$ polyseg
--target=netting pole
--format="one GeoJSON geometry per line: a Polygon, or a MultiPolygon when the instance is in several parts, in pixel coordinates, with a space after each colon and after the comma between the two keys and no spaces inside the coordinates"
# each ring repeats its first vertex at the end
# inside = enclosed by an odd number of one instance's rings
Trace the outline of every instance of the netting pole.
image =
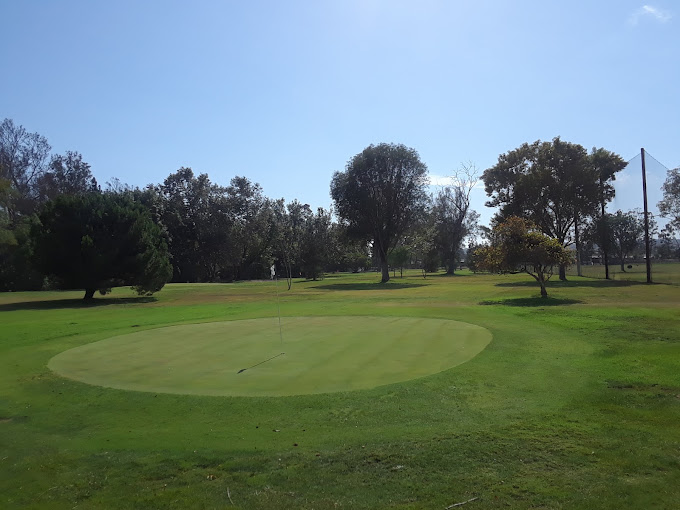
{"type": "Polygon", "coordinates": [[[645,149],[641,148],[642,177],[643,189],[644,219],[645,239],[646,259],[647,283],[652,283],[651,269],[651,265],[649,227],[647,195],[645,159],[645,149]]]}

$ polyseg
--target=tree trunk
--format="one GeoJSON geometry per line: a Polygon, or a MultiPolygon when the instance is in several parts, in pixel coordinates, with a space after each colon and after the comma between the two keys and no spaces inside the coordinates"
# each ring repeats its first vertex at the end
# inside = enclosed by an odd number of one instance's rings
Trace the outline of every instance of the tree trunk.
{"type": "Polygon", "coordinates": [[[576,255],[577,275],[582,278],[581,257],[581,250],[579,234],[578,225],[578,215],[575,215],[574,223],[575,239],[576,255]]]}
{"type": "Polygon", "coordinates": [[[389,272],[389,265],[385,256],[385,259],[381,261],[382,276],[381,283],[385,283],[389,281],[390,277],[389,272]]]}
{"type": "Polygon", "coordinates": [[[96,289],[86,289],[85,294],[83,299],[86,301],[94,300],[93,299],[94,295],[96,291],[96,289]]]}
{"type": "Polygon", "coordinates": [[[532,273],[525,266],[524,271],[535,279],[540,286],[540,293],[542,298],[547,298],[548,296],[546,288],[546,282],[544,273],[541,268],[535,268],[536,273],[532,273]]]}
{"type": "Polygon", "coordinates": [[[285,258],[284,261],[284,267],[286,271],[287,288],[290,290],[292,286],[292,278],[291,265],[285,258]]]}
{"type": "Polygon", "coordinates": [[[621,251],[619,251],[620,268],[622,272],[625,272],[624,263],[624,253],[621,251]]]}
{"type": "Polygon", "coordinates": [[[566,275],[566,265],[562,264],[560,264],[559,269],[559,278],[561,281],[565,281],[567,280],[566,275]]]}
{"type": "Polygon", "coordinates": [[[540,286],[540,290],[541,298],[547,298],[548,296],[546,288],[546,283],[543,272],[542,271],[538,271],[536,277],[535,277],[540,286]]]}
{"type": "Polygon", "coordinates": [[[389,281],[390,277],[389,272],[389,266],[387,249],[384,248],[382,243],[380,243],[376,238],[375,244],[377,245],[379,260],[380,260],[382,276],[381,283],[385,283],[389,281]]]}

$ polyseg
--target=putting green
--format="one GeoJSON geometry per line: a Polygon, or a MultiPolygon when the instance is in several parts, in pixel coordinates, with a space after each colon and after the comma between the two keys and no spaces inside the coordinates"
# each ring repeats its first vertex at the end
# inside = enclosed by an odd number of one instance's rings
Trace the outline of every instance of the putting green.
{"type": "Polygon", "coordinates": [[[344,316],[340,317],[282,317],[282,343],[277,318],[258,319],[181,325],[147,330],[110,338],[65,351],[50,360],[48,367],[60,375],[90,384],[128,390],[169,393],[234,396],[277,396],[357,390],[403,381],[436,373],[468,361],[488,345],[492,337],[489,331],[477,325],[440,319],[344,316]]]}

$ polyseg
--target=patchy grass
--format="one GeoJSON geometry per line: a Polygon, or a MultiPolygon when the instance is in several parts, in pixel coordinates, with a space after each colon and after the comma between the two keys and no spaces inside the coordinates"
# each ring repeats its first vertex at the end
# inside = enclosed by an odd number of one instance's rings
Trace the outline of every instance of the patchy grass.
{"type": "Polygon", "coordinates": [[[529,276],[422,277],[415,271],[382,287],[376,274],[338,275],[319,282],[295,282],[290,292],[279,284],[281,313],[285,317],[368,316],[449,319],[479,325],[493,332],[493,341],[479,355],[457,367],[419,379],[358,391],[284,397],[217,397],[126,391],[93,386],[63,378],[47,369],[48,360],[65,350],[115,336],[165,326],[277,316],[276,290],[272,281],[219,285],[169,285],[151,301],[137,300],[129,290],[119,289],[88,307],[79,302],[82,292],[10,293],[0,297],[0,508],[401,508],[441,508],[477,497],[463,508],[676,508],[680,494],[680,291],[671,285],[619,285],[594,279],[572,277],[570,283],[551,282],[548,291],[557,306],[545,306],[529,276]]]}

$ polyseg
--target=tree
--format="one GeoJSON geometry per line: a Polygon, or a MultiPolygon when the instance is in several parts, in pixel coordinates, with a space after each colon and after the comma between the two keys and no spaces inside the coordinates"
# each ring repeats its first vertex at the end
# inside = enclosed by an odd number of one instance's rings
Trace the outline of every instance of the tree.
{"type": "Polygon", "coordinates": [[[316,280],[324,270],[328,257],[330,236],[331,218],[330,212],[322,208],[318,208],[316,214],[308,217],[303,229],[302,237],[300,245],[300,258],[301,268],[304,273],[306,278],[316,280]]]}
{"type": "Polygon", "coordinates": [[[662,187],[663,194],[663,198],[658,204],[659,209],[661,216],[669,219],[673,230],[680,231],[680,168],[668,170],[666,179],[662,187]]]}
{"type": "MultiPolygon", "coordinates": [[[[514,215],[527,218],[537,225],[544,234],[556,239],[565,247],[575,242],[578,235],[578,227],[582,217],[593,215],[600,200],[610,200],[612,196],[602,193],[601,179],[613,179],[613,173],[606,173],[600,158],[606,155],[598,149],[597,156],[589,156],[581,145],[563,142],[558,136],[550,142],[537,141],[532,144],[524,144],[517,149],[499,156],[498,163],[484,172],[482,176],[487,194],[492,198],[486,205],[501,208],[498,217],[499,221],[514,215]]],[[[560,279],[566,279],[565,265],[560,270],[560,279]]],[[[614,160],[619,156],[608,153],[614,160]]],[[[616,165],[609,165],[607,169],[616,168],[616,165]]]]}
{"type": "Polygon", "coordinates": [[[371,260],[367,242],[363,240],[354,238],[347,234],[347,229],[342,225],[337,223],[333,223],[330,228],[328,263],[329,270],[358,272],[370,270],[371,260]]]}
{"type": "Polygon", "coordinates": [[[476,171],[472,165],[465,167],[454,176],[455,185],[445,187],[434,196],[431,213],[433,217],[436,234],[434,240],[436,246],[440,253],[448,274],[453,274],[460,260],[460,253],[463,242],[475,229],[479,216],[475,211],[470,209],[470,195],[477,182],[476,171]]]}
{"type": "Polygon", "coordinates": [[[36,215],[18,217],[11,229],[7,227],[5,220],[0,218],[0,291],[33,290],[39,290],[43,287],[44,279],[42,274],[36,270],[32,262],[34,248],[31,235],[31,230],[38,221],[36,215]]]}
{"type": "Polygon", "coordinates": [[[657,248],[657,257],[664,259],[675,259],[680,258],[680,241],[676,236],[676,232],[672,225],[669,222],[659,233],[659,244],[657,248]]]}
{"type": "Polygon", "coordinates": [[[18,215],[32,214],[35,210],[36,196],[35,186],[38,179],[44,172],[50,149],[47,139],[37,133],[30,133],[22,126],[16,126],[11,119],[6,118],[0,124],[0,179],[9,181],[13,191],[12,199],[7,205],[7,211],[10,221],[14,222],[18,215]]]}
{"type": "Polygon", "coordinates": [[[400,245],[391,251],[389,258],[389,262],[395,272],[397,267],[400,268],[400,277],[403,277],[403,269],[405,265],[409,262],[411,254],[408,246],[400,245]]]}
{"type": "MultiPolygon", "coordinates": [[[[607,214],[594,220],[586,231],[585,236],[587,240],[597,243],[598,247],[602,253],[615,253],[619,263],[621,271],[625,271],[625,260],[641,246],[644,238],[644,213],[638,210],[624,212],[619,210],[614,214],[607,214]]],[[[656,225],[654,218],[650,216],[650,231],[655,231],[656,225]]]]}
{"type": "Polygon", "coordinates": [[[609,234],[611,246],[616,252],[618,256],[621,272],[625,271],[625,260],[639,245],[644,238],[644,223],[641,213],[637,213],[630,211],[624,213],[619,210],[613,215],[605,215],[606,229],[609,234]]]}
{"type": "Polygon", "coordinates": [[[40,224],[34,230],[36,265],[47,275],[55,275],[60,281],[60,287],[68,289],[85,289],[84,299],[91,300],[96,290],[105,293],[114,286],[131,285],[140,294],[149,295],[160,290],[173,274],[165,241],[158,226],[152,222],[148,210],[128,196],[109,193],[89,193],[78,195],[62,195],[47,203],[39,214],[40,224]]]}
{"type": "Polygon", "coordinates": [[[174,272],[173,281],[196,282],[257,278],[268,276],[279,228],[280,204],[264,197],[261,188],[244,177],[234,177],[227,188],[211,182],[207,174],[195,176],[191,168],[181,168],[154,189],[155,197],[147,197],[155,214],[168,234],[174,272]]]}
{"type": "Polygon", "coordinates": [[[477,250],[484,247],[478,244],[474,241],[469,243],[467,251],[466,264],[469,270],[475,273],[481,269],[479,264],[481,259],[480,256],[482,252],[477,250]]]}
{"type": "Polygon", "coordinates": [[[36,181],[37,193],[41,202],[53,199],[60,194],[70,194],[85,193],[98,190],[97,182],[92,174],[90,165],[82,159],[82,155],[74,151],[68,151],[63,155],[54,155],[51,159],[47,171],[39,176],[36,181]]]}
{"type": "Polygon", "coordinates": [[[172,258],[174,281],[193,282],[213,281],[224,278],[228,267],[236,256],[232,238],[232,230],[233,222],[225,189],[211,182],[207,174],[194,175],[192,169],[183,167],[166,178],[163,183],[155,188],[155,197],[150,196],[146,198],[163,226],[167,230],[172,258]]]}
{"type": "Polygon", "coordinates": [[[426,203],[427,168],[415,150],[400,144],[383,144],[371,145],[355,156],[349,161],[344,172],[335,172],[331,184],[331,193],[338,215],[354,236],[372,241],[373,250],[378,257],[381,266],[383,283],[389,281],[389,269],[388,256],[406,230],[423,211],[426,203]]]}
{"type": "Polygon", "coordinates": [[[7,211],[7,205],[10,199],[11,188],[10,181],[5,179],[0,179],[0,255],[4,253],[9,247],[16,246],[17,244],[16,238],[10,226],[9,215],[7,211]]]}
{"type": "Polygon", "coordinates": [[[0,124],[0,290],[39,290],[44,282],[42,277],[31,265],[32,247],[30,236],[31,227],[37,220],[34,214],[38,203],[38,196],[36,186],[38,180],[44,173],[50,149],[46,139],[37,133],[29,133],[21,126],[16,126],[11,119],[4,119],[0,124]]]}
{"type": "Polygon", "coordinates": [[[424,279],[428,272],[433,273],[439,270],[441,261],[440,252],[436,244],[435,240],[437,233],[432,214],[425,214],[410,228],[402,241],[403,245],[408,247],[410,253],[414,263],[421,269],[424,279]]]}
{"type": "Polygon", "coordinates": [[[226,190],[227,207],[231,225],[230,233],[232,274],[234,279],[249,279],[267,276],[273,260],[277,234],[277,203],[263,196],[261,187],[257,183],[253,183],[245,177],[237,176],[232,179],[226,190]]]}
{"type": "Polygon", "coordinates": [[[0,291],[19,290],[40,290],[43,282],[42,276],[31,265],[32,245],[30,238],[31,225],[37,221],[35,215],[15,217],[14,223],[10,220],[6,205],[11,201],[13,191],[9,181],[0,179],[0,291]]]}
{"type": "Polygon", "coordinates": [[[283,199],[275,204],[275,211],[277,216],[278,228],[276,258],[283,267],[289,291],[291,289],[293,274],[298,275],[301,273],[301,255],[303,239],[305,231],[305,227],[310,218],[313,214],[308,204],[303,204],[296,200],[284,206],[283,199]]]}
{"type": "MultiPolygon", "coordinates": [[[[602,219],[606,214],[605,208],[607,203],[613,199],[615,192],[612,182],[615,180],[617,172],[621,171],[627,164],[620,156],[603,148],[593,148],[589,156],[589,163],[598,175],[599,183],[599,196],[598,211],[590,217],[592,222],[598,222],[598,217],[601,224],[598,238],[590,240],[596,243],[602,248],[603,261],[605,265],[605,277],[609,279],[607,240],[608,235],[606,227],[606,223],[602,219]]],[[[578,254],[577,263],[580,263],[581,251],[580,246],[576,245],[578,254]]]]}
{"type": "Polygon", "coordinates": [[[540,286],[541,297],[547,298],[546,282],[552,277],[554,265],[561,266],[570,264],[573,260],[572,255],[562,244],[559,240],[550,237],[542,233],[538,227],[530,221],[517,217],[510,217],[503,222],[496,225],[492,232],[492,244],[476,249],[475,256],[477,266],[481,269],[493,272],[509,272],[522,271],[532,276],[540,286]]]}

